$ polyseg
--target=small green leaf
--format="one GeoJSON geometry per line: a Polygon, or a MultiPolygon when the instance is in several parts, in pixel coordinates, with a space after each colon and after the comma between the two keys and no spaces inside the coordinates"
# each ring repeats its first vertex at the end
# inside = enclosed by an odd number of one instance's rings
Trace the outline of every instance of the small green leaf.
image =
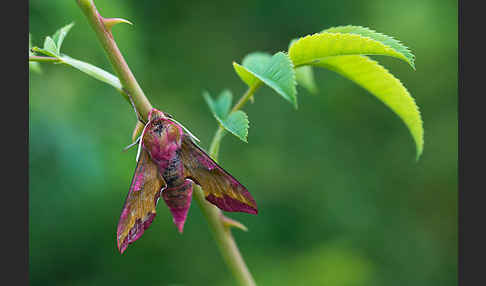
{"type": "Polygon", "coordinates": [[[61,56],[63,57],[59,57],[62,61],[62,63],[66,64],[75,68],[95,78],[112,86],[116,89],[123,94],[125,94],[122,87],[120,80],[114,75],[102,69],[88,63],[74,59],[66,55],[61,56]]]}
{"type": "Polygon", "coordinates": [[[255,71],[263,71],[268,65],[272,58],[272,55],[268,53],[262,52],[254,52],[245,56],[242,61],[242,65],[245,67],[255,71]]]}
{"type": "Polygon", "coordinates": [[[244,67],[235,62],[233,62],[233,66],[236,72],[240,78],[241,79],[250,87],[253,87],[261,83],[261,81],[255,76],[251,73],[244,67]]]}
{"type": "Polygon", "coordinates": [[[217,120],[222,124],[222,121],[228,116],[230,109],[232,101],[232,95],[231,91],[227,90],[223,90],[216,101],[214,101],[211,97],[208,92],[204,92],[203,95],[211,111],[217,120]]]}
{"type": "Polygon", "coordinates": [[[410,49],[397,40],[392,37],[383,34],[362,26],[356,26],[348,25],[344,26],[332,27],[323,31],[323,32],[336,33],[340,33],[357,34],[362,36],[367,37],[380,42],[387,46],[392,48],[403,55],[414,70],[415,70],[415,63],[414,65],[415,56],[411,53],[410,49]]]}
{"type": "Polygon", "coordinates": [[[253,53],[246,56],[243,60],[241,65],[233,63],[235,70],[242,80],[251,88],[263,82],[270,87],[284,98],[293,104],[296,109],[297,107],[297,102],[296,93],[297,95],[295,73],[291,60],[284,52],[279,52],[271,56],[265,53],[253,53]]]}
{"type": "Polygon", "coordinates": [[[348,56],[339,56],[323,59],[319,62],[313,65],[316,66],[326,68],[344,76],[353,81],[368,91],[382,102],[398,115],[408,128],[416,144],[417,161],[423,150],[423,124],[419,110],[414,100],[402,83],[384,68],[376,62],[365,56],[355,55],[348,56]]]}
{"type": "Polygon", "coordinates": [[[58,57],[59,55],[57,51],[58,50],[56,45],[52,38],[48,36],[45,38],[43,50],[45,51],[52,56],[58,57]]]}
{"type": "Polygon", "coordinates": [[[245,56],[242,62],[242,66],[233,61],[233,65],[236,72],[245,83],[250,87],[254,87],[262,82],[252,73],[246,68],[251,67],[258,69],[264,69],[266,64],[270,61],[272,56],[269,53],[255,52],[249,54],[245,56]]]}
{"type": "Polygon", "coordinates": [[[247,114],[242,111],[238,111],[230,113],[230,109],[232,100],[232,93],[228,90],[223,90],[216,101],[212,99],[208,92],[204,91],[203,95],[213,115],[218,122],[228,131],[236,136],[243,141],[247,143],[247,137],[249,125],[247,114]]]}
{"type": "Polygon", "coordinates": [[[312,94],[316,94],[318,93],[318,89],[314,78],[314,72],[311,66],[301,66],[303,67],[296,68],[295,71],[296,79],[297,83],[301,85],[305,88],[312,94]]]}
{"type": "Polygon", "coordinates": [[[58,30],[53,34],[52,39],[56,45],[57,49],[57,54],[60,55],[60,50],[65,37],[73,26],[74,24],[74,22],[63,27],[58,30]]]}
{"type": "Polygon", "coordinates": [[[293,43],[289,50],[289,55],[295,67],[313,64],[328,57],[348,55],[382,55],[394,57],[409,62],[407,57],[393,48],[377,40],[357,34],[349,34],[324,32],[306,36],[293,43]]]}
{"type": "Polygon", "coordinates": [[[224,128],[236,136],[240,139],[245,142],[247,142],[247,137],[248,133],[249,123],[248,117],[246,113],[240,110],[233,112],[224,120],[223,125],[224,128]]]}
{"type": "Polygon", "coordinates": [[[54,54],[51,52],[47,50],[46,50],[35,46],[31,48],[31,52],[32,51],[46,55],[52,57],[58,58],[58,55],[54,54]]]}

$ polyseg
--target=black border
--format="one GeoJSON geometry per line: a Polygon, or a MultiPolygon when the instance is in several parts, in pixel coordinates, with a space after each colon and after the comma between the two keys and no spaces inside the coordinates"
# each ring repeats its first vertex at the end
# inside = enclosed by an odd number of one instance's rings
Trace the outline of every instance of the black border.
{"type": "Polygon", "coordinates": [[[2,53],[4,61],[2,65],[2,81],[1,128],[3,151],[4,156],[2,162],[4,167],[2,182],[6,182],[1,189],[1,206],[0,211],[1,221],[2,253],[3,267],[2,284],[29,285],[29,247],[28,232],[29,228],[28,213],[28,145],[29,123],[29,107],[28,103],[29,83],[28,61],[25,60],[28,55],[28,41],[29,1],[9,1],[4,3],[0,25],[2,25],[2,53]]]}
{"type": "Polygon", "coordinates": [[[485,156],[486,141],[483,137],[484,131],[484,117],[486,104],[480,102],[485,99],[484,85],[485,81],[484,46],[484,10],[478,3],[475,7],[470,4],[482,2],[460,0],[458,8],[459,15],[458,38],[458,140],[458,279],[459,285],[481,285],[485,284],[484,258],[486,253],[484,245],[486,238],[484,233],[485,201],[479,197],[486,189],[485,184],[481,179],[485,176],[483,163],[485,156]],[[465,38],[469,38],[469,43],[465,44],[465,38]],[[468,138],[464,137],[467,132],[468,138]]]}

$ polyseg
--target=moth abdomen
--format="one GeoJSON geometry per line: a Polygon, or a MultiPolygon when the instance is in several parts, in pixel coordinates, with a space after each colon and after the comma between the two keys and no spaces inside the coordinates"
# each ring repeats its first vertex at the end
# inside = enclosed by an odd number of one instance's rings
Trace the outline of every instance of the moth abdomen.
{"type": "Polygon", "coordinates": [[[168,162],[167,166],[164,170],[162,176],[164,179],[166,183],[168,188],[171,188],[179,186],[183,184],[184,184],[184,171],[182,162],[179,155],[177,153],[176,156],[168,162]]]}
{"type": "Polygon", "coordinates": [[[177,227],[180,233],[182,232],[183,226],[191,203],[192,195],[192,181],[186,179],[182,184],[164,189],[162,192],[162,196],[166,204],[169,208],[173,216],[173,220],[177,227]]]}

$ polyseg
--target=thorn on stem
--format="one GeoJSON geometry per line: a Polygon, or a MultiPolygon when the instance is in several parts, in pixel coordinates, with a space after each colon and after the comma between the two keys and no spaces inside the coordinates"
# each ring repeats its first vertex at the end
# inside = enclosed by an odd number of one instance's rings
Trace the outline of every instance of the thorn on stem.
{"type": "Polygon", "coordinates": [[[106,29],[111,32],[111,28],[115,25],[120,23],[124,23],[128,24],[133,25],[131,22],[125,19],[119,18],[102,18],[103,23],[106,29]]]}
{"type": "Polygon", "coordinates": [[[223,224],[223,225],[226,229],[230,229],[232,227],[238,228],[246,232],[248,231],[248,228],[241,223],[237,221],[232,219],[225,216],[221,213],[221,220],[223,224]]]}

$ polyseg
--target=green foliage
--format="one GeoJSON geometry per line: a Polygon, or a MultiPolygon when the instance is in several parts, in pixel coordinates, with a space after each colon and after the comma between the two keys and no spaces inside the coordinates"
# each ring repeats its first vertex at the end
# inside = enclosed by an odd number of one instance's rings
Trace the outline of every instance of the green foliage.
{"type": "Polygon", "coordinates": [[[56,57],[59,56],[58,49],[55,43],[51,37],[47,36],[45,39],[44,44],[42,51],[44,53],[50,56],[56,57]]]}
{"type": "Polygon", "coordinates": [[[43,49],[35,47],[34,50],[36,51],[52,57],[60,57],[61,55],[60,50],[64,39],[72,27],[73,27],[74,23],[71,23],[59,29],[51,36],[47,36],[44,41],[43,49]]]}
{"type": "Polygon", "coordinates": [[[207,103],[210,108],[211,111],[217,120],[221,122],[225,118],[228,116],[231,106],[233,96],[232,95],[231,91],[224,89],[220,94],[217,100],[215,101],[212,99],[208,92],[203,92],[203,96],[207,103]]]}
{"type": "Polygon", "coordinates": [[[312,65],[316,66],[326,68],[335,72],[353,81],[367,90],[397,114],[401,118],[408,128],[416,144],[417,156],[418,160],[423,150],[423,130],[421,117],[416,103],[402,83],[384,68],[376,62],[365,56],[355,55],[346,56],[330,57],[312,65]]]}
{"type": "MultiPolygon", "coordinates": [[[[416,145],[418,159],[423,151],[423,124],[418,108],[410,94],[400,81],[376,62],[362,55],[386,55],[404,60],[415,70],[414,57],[408,48],[393,38],[364,27],[349,25],[329,28],[320,33],[291,40],[288,53],[280,52],[273,55],[267,53],[257,52],[251,53],[244,57],[241,65],[233,61],[233,67],[238,75],[250,88],[250,98],[253,98],[253,92],[263,83],[271,88],[297,108],[297,82],[313,94],[318,92],[312,67],[323,67],[341,74],[364,88],[380,100],[400,117],[410,131],[416,145]]],[[[43,49],[35,47],[32,50],[57,59],[59,63],[64,63],[114,87],[127,98],[117,77],[97,67],[62,54],[60,50],[64,40],[75,23],[71,23],[59,29],[50,37],[45,37],[43,49]]],[[[217,121],[229,132],[246,142],[248,133],[248,118],[245,112],[240,111],[230,112],[232,97],[231,92],[227,90],[222,92],[217,101],[213,101],[207,92],[203,95],[217,121]]],[[[29,40],[29,55],[32,55],[30,48],[30,37],[29,40]]]]}
{"type": "Polygon", "coordinates": [[[306,36],[301,38],[289,47],[289,55],[295,66],[297,67],[314,63],[324,58],[333,56],[352,55],[360,54],[363,55],[384,55],[398,58],[408,62],[408,58],[402,53],[394,48],[374,39],[356,34],[349,34],[324,32],[306,36]]]}
{"type": "MultiPolygon", "coordinates": [[[[399,116],[406,125],[415,141],[417,161],[423,150],[423,123],[416,103],[402,83],[383,67],[364,55],[382,55],[394,57],[405,61],[415,70],[414,57],[408,48],[393,38],[361,26],[340,26],[327,29],[320,33],[291,40],[288,53],[279,52],[272,56],[267,53],[257,52],[246,55],[240,65],[233,62],[234,69],[238,75],[251,89],[255,89],[263,82],[291,103],[297,108],[296,87],[297,83],[301,85],[311,93],[317,93],[317,88],[312,67],[322,67],[336,72],[360,85],[381,101],[399,116]]],[[[217,120],[235,135],[235,126],[227,127],[228,123],[223,121],[229,109],[230,94],[222,94],[218,102],[213,102],[206,93],[205,97],[217,120]]],[[[242,114],[241,122],[244,122],[242,114]]]]}
{"type": "Polygon", "coordinates": [[[365,27],[348,25],[344,26],[332,27],[323,31],[323,32],[334,33],[355,34],[370,38],[377,41],[381,42],[383,44],[392,48],[403,55],[407,59],[406,61],[410,64],[413,69],[415,69],[414,61],[415,57],[411,52],[409,48],[405,46],[397,40],[391,37],[375,31],[365,27]]]}
{"type": "Polygon", "coordinates": [[[56,46],[57,50],[56,50],[58,55],[60,55],[60,49],[64,40],[64,39],[70,30],[74,25],[74,22],[63,27],[58,30],[53,34],[52,39],[54,42],[56,46]]]}
{"type": "MultiPolygon", "coordinates": [[[[296,79],[297,84],[301,85],[303,87],[308,90],[311,94],[316,94],[318,93],[318,89],[316,83],[315,84],[314,72],[312,68],[307,66],[302,66],[304,67],[299,67],[295,69],[296,79]]],[[[297,38],[290,40],[289,47],[298,40],[298,38],[297,38]]]]}
{"type": "Polygon", "coordinates": [[[247,143],[247,139],[249,124],[248,117],[246,113],[240,110],[236,111],[230,113],[230,111],[232,100],[232,93],[228,90],[224,90],[219,96],[217,100],[215,101],[212,99],[208,92],[204,92],[203,96],[207,103],[211,111],[218,122],[228,131],[243,141],[247,143]]]}
{"type": "MultiPolygon", "coordinates": [[[[400,117],[410,131],[416,145],[417,161],[423,150],[423,123],[417,106],[414,100],[402,83],[384,68],[364,55],[384,55],[402,59],[415,69],[414,58],[409,49],[398,41],[390,37],[366,28],[358,26],[341,26],[327,29],[320,33],[303,37],[297,40],[292,40],[289,46],[289,55],[298,70],[304,67],[309,69],[313,66],[322,67],[337,72],[360,85],[384,103],[400,117]]],[[[313,89],[313,75],[310,70],[304,71],[308,75],[299,75],[299,83],[309,90],[313,89]]]]}
{"type": "MultiPolygon", "coordinates": [[[[60,49],[65,38],[75,23],[71,23],[57,30],[52,36],[53,37],[47,36],[45,39],[43,48],[35,47],[30,47],[30,37],[29,40],[29,56],[34,54],[31,50],[56,59],[58,63],[62,63],[79,70],[92,77],[110,85],[124,95],[127,100],[129,100],[123,89],[120,81],[116,76],[106,71],[91,64],[72,58],[65,54],[61,54],[60,49]]],[[[39,64],[36,62],[30,62],[30,64],[39,64]]]]}
{"type": "Polygon", "coordinates": [[[259,52],[247,55],[243,60],[241,65],[234,62],[233,65],[237,73],[240,77],[250,88],[255,87],[262,82],[273,89],[285,99],[292,103],[295,108],[297,108],[296,87],[295,72],[291,61],[285,53],[279,52],[272,56],[268,54],[259,52]]]}

